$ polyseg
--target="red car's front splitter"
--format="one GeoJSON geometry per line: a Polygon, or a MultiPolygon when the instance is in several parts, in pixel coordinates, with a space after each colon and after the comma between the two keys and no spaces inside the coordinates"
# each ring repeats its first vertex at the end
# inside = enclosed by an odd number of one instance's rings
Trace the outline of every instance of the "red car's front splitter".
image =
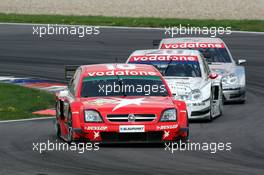
{"type": "Polygon", "coordinates": [[[131,125],[123,125],[119,124],[111,125],[99,124],[93,125],[89,124],[83,124],[82,128],[74,129],[74,136],[75,140],[84,139],[93,142],[114,143],[131,142],[135,143],[140,142],[159,142],[174,141],[180,138],[184,138],[188,136],[188,127],[181,127],[177,124],[169,122],[159,124],[131,125]]]}

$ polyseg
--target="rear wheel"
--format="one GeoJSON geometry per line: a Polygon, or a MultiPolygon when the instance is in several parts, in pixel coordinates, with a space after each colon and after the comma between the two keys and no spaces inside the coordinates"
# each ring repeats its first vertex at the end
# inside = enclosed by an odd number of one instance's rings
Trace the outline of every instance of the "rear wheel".
{"type": "Polygon", "coordinates": [[[219,91],[219,101],[220,99],[219,106],[219,115],[220,117],[223,113],[223,108],[224,102],[223,91],[222,86],[221,84],[219,91]]]}
{"type": "Polygon", "coordinates": [[[222,99],[219,103],[219,115],[220,117],[223,113],[223,101],[222,99]]]}
{"type": "Polygon", "coordinates": [[[213,99],[211,96],[210,101],[210,109],[209,113],[208,120],[210,123],[213,119],[213,115],[212,117],[213,111],[213,105],[212,107],[213,103],[213,99]]]}

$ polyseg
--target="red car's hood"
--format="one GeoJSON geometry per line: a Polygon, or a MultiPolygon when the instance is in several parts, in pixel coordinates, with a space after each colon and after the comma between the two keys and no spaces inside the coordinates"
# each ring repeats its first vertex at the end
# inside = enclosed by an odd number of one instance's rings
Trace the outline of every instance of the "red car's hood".
{"type": "Polygon", "coordinates": [[[104,97],[100,98],[85,98],[81,99],[81,101],[84,107],[84,109],[94,109],[98,111],[103,115],[110,114],[122,114],[137,113],[141,114],[144,113],[157,114],[167,108],[174,108],[174,104],[171,98],[169,97],[104,97]]]}

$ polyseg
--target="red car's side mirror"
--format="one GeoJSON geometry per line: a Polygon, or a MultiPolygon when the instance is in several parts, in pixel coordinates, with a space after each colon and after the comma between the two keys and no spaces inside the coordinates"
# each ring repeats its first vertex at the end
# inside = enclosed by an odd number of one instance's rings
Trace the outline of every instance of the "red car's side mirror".
{"type": "Polygon", "coordinates": [[[216,79],[218,76],[219,75],[215,73],[211,73],[207,76],[211,79],[216,79]]]}

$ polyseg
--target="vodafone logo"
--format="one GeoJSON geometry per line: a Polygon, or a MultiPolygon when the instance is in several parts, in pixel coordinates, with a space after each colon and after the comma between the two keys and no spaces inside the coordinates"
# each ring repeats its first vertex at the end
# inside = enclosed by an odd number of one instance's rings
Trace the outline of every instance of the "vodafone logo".
{"type": "Polygon", "coordinates": [[[88,76],[117,76],[115,75],[122,76],[153,76],[157,75],[156,72],[148,71],[144,71],[128,70],[111,70],[113,71],[108,71],[102,72],[104,71],[100,72],[101,71],[95,72],[87,72],[88,76]]]}
{"type": "Polygon", "coordinates": [[[87,72],[88,76],[122,76],[153,76],[157,75],[157,73],[152,71],[144,71],[136,70],[136,66],[134,65],[128,65],[130,64],[122,65],[123,64],[118,65],[108,64],[110,65],[106,65],[107,70],[105,71],[87,72]]]}
{"type": "Polygon", "coordinates": [[[130,62],[136,62],[153,61],[172,61],[170,60],[175,61],[198,61],[198,60],[197,56],[186,56],[180,55],[182,56],[176,55],[145,55],[141,56],[133,56],[130,58],[130,62]]]}
{"type": "Polygon", "coordinates": [[[198,43],[183,43],[167,44],[163,44],[161,45],[161,49],[172,49],[187,48],[225,48],[224,44],[222,43],[202,43],[196,42],[198,43]]]}

